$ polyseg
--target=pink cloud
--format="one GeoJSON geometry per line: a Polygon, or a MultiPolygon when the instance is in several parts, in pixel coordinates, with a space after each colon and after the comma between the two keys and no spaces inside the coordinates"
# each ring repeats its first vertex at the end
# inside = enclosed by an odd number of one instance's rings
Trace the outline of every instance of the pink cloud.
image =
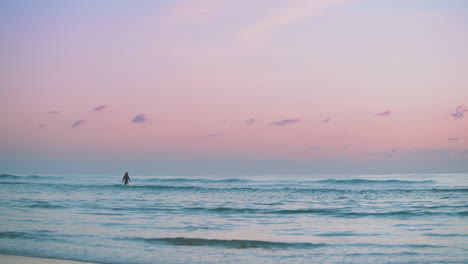
{"type": "Polygon", "coordinates": [[[206,137],[216,137],[224,135],[223,134],[219,132],[214,132],[216,133],[211,133],[206,135],[206,137]]]}
{"type": "Polygon", "coordinates": [[[294,25],[310,17],[321,15],[324,10],[334,6],[344,5],[352,2],[353,1],[333,0],[317,0],[313,1],[307,0],[298,0],[296,1],[285,1],[284,4],[275,8],[270,8],[266,9],[269,10],[264,18],[257,22],[245,28],[241,33],[241,39],[249,41],[255,41],[267,39],[278,29],[287,25],[294,25]]]}
{"type": "Polygon", "coordinates": [[[464,112],[467,112],[468,110],[468,108],[465,106],[464,106],[461,105],[456,108],[455,112],[450,114],[452,116],[456,119],[458,119],[464,116],[464,112]]]}
{"type": "Polygon", "coordinates": [[[51,110],[53,111],[48,111],[48,114],[59,114],[60,112],[56,110],[51,110]]]}
{"type": "Polygon", "coordinates": [[[269,124],[269,126],[279,127],[288,125],[295,124],[301,122],[301,120],[299,119],[283,119],[285,120],[276,121],[269,124]]]}
{"type": "Polygon", "coordinates": [[[78,120],[72,124],[72,128],[75,128],[83,125],[87,123],[85,120],[78,120]]]}
{"type": "Polygon", "coordinates": [[[331,118],[329,117],[321,121],[321,123],[329,123],[331,120],[331,118]]]}
{"type": "Polygon", "coordinates": [[[145,123],[147,121],[146,116],[145,114],[140,114],[138,115],[137,115],[133,118],[131,122],[134,123],[145,123]]]}
{"type": "Polygon", "coordinates": [[[391,111],[387,111],[389,110],[386,111],[381,113],[377,113],[376,116],[387,116],[391,114],[391,111]]]}
{"type": "Polygon", "coordinates": [[[256,123],[257,121],[257,119],[253,118],[245,120],[245,123],[248,125],[252,125],[256,123]]]}
{"type": "Polygon", "coordinates": [[[105,105],[101,105],[96,107],[92,110],[95,111],[101,111],[107,108],[107,106],[105,105]]]}

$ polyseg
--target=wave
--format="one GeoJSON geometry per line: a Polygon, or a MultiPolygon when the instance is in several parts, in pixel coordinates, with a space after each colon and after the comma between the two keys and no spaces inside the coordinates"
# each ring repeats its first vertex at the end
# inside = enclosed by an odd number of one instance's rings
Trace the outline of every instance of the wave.
{"type": "Polygon", "coordinates": [[[373,233],[371,234],[357,233],[350,231],[346,231],[342,232],[338,232],[324,233],[318,234],[315,236],[328,237],[332,237],[357,236],[377,236],[380,234],[373,233]]]}
{"type": "Polygon", "coordinates": [[[341,208],[316,208],[294,209],[267,209],[245,208],[217,207],[213,208],[195,207],[183,208],[183,210],[196,212],[196,211],[212,213],[229,214],[252,214],[275,215],[285,215],[308,214],[313,215],[313,214],[330,216],[333,217],[354,218],[367,217],[409,217],[432,216],[468,216],[468,211],[450,212],[427,211],[421,210],[405,210],[399,211],[377,212],[359,212],[347,211],[349,207],[341,208]]]}
{"type": "Polygon", "coordinates": [[[25,239],[37,238],[37,236],[33,234],[24,232],[8,231],[6,232],[0,232],[0,238],[27,238],[25,239]]]}
{"type": "MultiPolygon", "coordinates": [[[[355,189],[345,187],[343,183],[354,182],[358,184],[367,183],[397,182],[410,183],[417,183],[413,181],[402,181],[392,180],[388,181],[352,180],[335,180],[331,179],[327,180],[315,181],[313,182],[327,182],[331,185],[318,185],[314,186],[308,185],[301,185],[301,182],[297,182],[295,187],[290,185],[286,186],[280,184],[258,185],[232,185],[228,184],[220,185],[214,185],[206,184],[202,186],[194,184],[178,185],[170,180],[159,184],[144,183],[144,180],[140,181],[136,181],[133,185],[126,186],[117,183],[113,184],[92,183],[86,184],[48,182],[48,183],[39,180],[27,181],[21,181],[21,179],[47,179],[49,178],[58,179],[54,176],[19,176],[3,174],[0,180],[0,185],[9,184],[30,184],[73,189],[112,189],[117,188],[128,191],[131,190],[147,190],[164,191],[162,190],[212,192],[223,191],[260,192],[271,192],[284,191],[302,193],[338,193],[342,194],[357,193],[390,193],[394,192],[401,193],[414,193],[431,192],[450,193],[459,192],[464,193],[468,192],[468,188],[461,187],[457,188],[448,188],[444,187],[436,188],[406,187],[407,186],[389,188],[385,187],[368,185],[362,184],[363,188],[355,189]]],[[[212,182],[226,182],[230,181],[234,182],[241,179],[229,179],[216,181],[212,182]]],[[[186,179],[181,178],[173,180],[187,183],[192,180],[186,179]]],[[[431,181],[421,181],[427,183],[431,181]]],[[[241,181],[247,182],[246,179],[241,181]]],[[[193,180],[195,182],[200,180],[193,180]]],[[[157,182],[158,180],[152,179],[157,182]]]]}
{"type": "Polygon", "coordinates": [[[18,179],[35,179],[46,178],[43,176],[34,175],[24,176],[20,176],[8,174],[0,174],[0,179],[18,179]]]}
{"type": "Polygon", "coordinates": [[[403,244],[401,245],[364,243],[348,244],[335,244],[319,243],[297,242],[280,242],[257,240],[224,239],[191,238],[184,237],[164,238],[147,238],[135,237],[133,238],[123,238],[126,239],[135,240],[150,243],[166,244],[176,246],[185,246],[194,247],[198,246],[215,247],[234,249],[281,249],[285,250],[292,249],[312,249],[322,247],[347,247],[351,246],[360,247],[377,247],[408,248],[439,248],[444,246],[425,244],[403,244]]]}
{"type": "Polygon", "coordinates": [[[425,236],[442,237],[468,237],[468,234],[458,234],[454,233],[452,234],[453,233],[448,234],[432,233],[427,233],[429,234],[424,234],[425,236]]]}
{"type": "Polygon", "coordinates": [[[26,182],[10,181],[0,181],[0,185],[7,184],[13,184],[17,185],[24,184],[30,184],[26,182]]]}
{"type": "Polygon", "coordinates": [[[58,209],[65,208],[64,206],[58,205],[43,201],[35,201],[35,202],[26,206],[26,207],[31,208],[35,208],[52,209],[58,209]]]}
{"type": "Polygon", "coordinates": [[[392,179],[394,180],[377,180],[357,179],[346,180],[326,179],[328,180],[323,180],[315,181],[316,183],[335,184],[424,184],[435,183],[437,182],[431,180],[419,181],[398,180],[392,179]]]}
{"type": "MultiPolygon", "coordinates": [[[[302,181],[280,180],[274,181],[275,185],[294,184],[312,184],[316,183],[323,184],[423,184],[436,183],[436,181],[430,180],[417,181],[403,180],[392,179],[390,180],[379,180],[357,179],[345,179],[341,180],[333,179],[326,179],[324,180],[310,180],[302,181]]],[[[142,179],[141,182],[147,182],[180,183],[201,183],[205,184],[220,183],[259,183],[259,181],[255,181],[251,180],[235,178],[225,179],[203,179],[181,178],[153,178],[149,179],[142,179]]],[[[260,181],[261,183],[265,183],[265,181],[260,181]]]]}
{"type": "MultiPolygon", "coordinates": [[[[288,191],[295,192],[318,193],[331,193],[335,192],[342,193],[354,193],[358,192],[365,193],[371,193],[375,192],[380,193],[384,192],[387,193],[395,192],[400,193],[429,192],[439,192],[443,193],[450,192],[468,192],[468,188],[407,188],[383,189],[370,187],[356,190],[352,189],[343,189],[342,187],[330,188],[323,188],[310,186],[298,187],[286,187],[278,185],[264,186],[235,187],[231,186],[201,186],[189,185],[185,186],[169,185],[139,185],[135,184],[131,186],[124,186],[120,184],[109,185],[110,186],[120,188],[129,188],[155,190],[178,190],[211,191],[223,191],[227,190],[238,191],[249,191],[253,192],[264,191],[288,191]]],[[[97,187],[102,188],[102,185],[96,185],[97,187]]],[[[88,187],[91,185],[83,185],[88,187]]]]}
{"type": "Polygon", "coordinates": [[[174,183],[203,183],[207,184],[216,183],[244,183],[253,182],[249,180],[235,178],[225,179],[214,180],[212,179],[200,179],[180,178],[152,178],[150,179],[143,179],[140,181],[145,182],[153,182],[174,183]]]}
{"type": "Polygon", "coordinates": [[[178,246],[204,246],[217,247],[239,249],[259,248],[264,249],[278,249],[301,248],[315,248],[325,246],[328,244],[320,243],[302,243],[282,242],[278,242],[255,240],[242,240],[234,239],[230,240],[226,239],[212,239],[196,238],[176,237],[174,238],[133,238],[133,240],[141,240],[150,243],[160,243],[178,246]]]}
{"type": "Polygon", "coordinates": [[[46,230],[38,230],[36,231],[28,232],[14,231],[10,231],[0,232],[0,239],[6,238],[11,239],[38,239],[51,238],[53,233],[52,231],[46,230]]]}

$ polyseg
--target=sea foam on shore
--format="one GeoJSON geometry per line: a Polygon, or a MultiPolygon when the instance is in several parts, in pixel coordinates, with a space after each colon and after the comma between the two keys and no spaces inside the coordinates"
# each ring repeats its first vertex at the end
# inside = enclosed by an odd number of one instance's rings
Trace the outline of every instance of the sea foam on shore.
{"type": "Polygon", "coordinates": [[[89,262],[83,262],[68,260],[55,259],[45,258],[27,257],[23,256],[5,255],[0,255],[0,263],[5,264],[93,264],[89,262]]]}

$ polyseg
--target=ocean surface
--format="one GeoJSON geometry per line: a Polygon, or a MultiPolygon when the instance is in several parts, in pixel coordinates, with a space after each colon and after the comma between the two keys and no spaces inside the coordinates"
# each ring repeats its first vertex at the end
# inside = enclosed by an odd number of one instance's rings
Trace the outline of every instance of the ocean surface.
{"type": "Polygon", "coordinates": [[[118,264],[144,263],[468,263],[468,174],[347,175],[177,176],[130,176],[134,183],[130,186],[120,185],[122,175],[108,176],[23,176],[3,174],[0,179],[0,253],[7,254],[118,264]]]}

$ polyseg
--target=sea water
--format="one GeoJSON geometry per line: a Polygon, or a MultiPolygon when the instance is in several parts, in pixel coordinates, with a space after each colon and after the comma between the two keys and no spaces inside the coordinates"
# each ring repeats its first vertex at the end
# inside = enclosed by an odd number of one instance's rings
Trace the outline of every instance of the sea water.
{"type": "Polygon", "coordinates": [[[109,176],[21,176],[4,174],[0,176],[0,253],[117,264],[146,263],[468,263],[468,174],[359,175],[316,175],[168,176],[132,176],[133,186],[121,186],[121,175],[109,176]]]}

